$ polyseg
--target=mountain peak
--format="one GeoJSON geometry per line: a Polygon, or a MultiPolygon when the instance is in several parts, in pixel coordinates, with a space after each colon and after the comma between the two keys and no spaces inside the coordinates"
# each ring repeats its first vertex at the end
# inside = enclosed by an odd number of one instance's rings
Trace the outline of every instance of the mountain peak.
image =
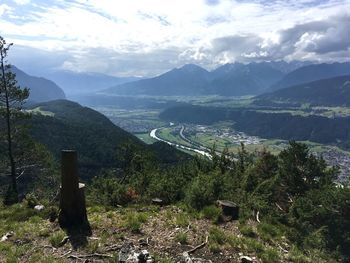
{"type": "Polygon", "coordinates": [[[183,71],[192,72],[203,71],[208,72],[207,70],[197,65],[193,64],[186,64],[181,67],[177,69],[183,71]]]}

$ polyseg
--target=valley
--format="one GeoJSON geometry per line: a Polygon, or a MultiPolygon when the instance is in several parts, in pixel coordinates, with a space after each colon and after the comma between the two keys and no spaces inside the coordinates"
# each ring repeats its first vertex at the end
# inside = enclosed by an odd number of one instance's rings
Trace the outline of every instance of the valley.
{"type": "MultiPolygon", "coordinates": [[[[160,114],[165,110],[159,107],[150,108],[146,107],[136,108],[124,108],[117,105],[102,105],[92,107],[106,116],[115,124],[133,134],[147,144],[151,144],[157,141],[162,141],[174,146],[187,153],[208,156],[214,145],[217,152],[220,153],[226,148],[236,156],[241,147],[241,143],[245,144],[245,148],[248,152],[253,153],[265,149],[275,154],[279,153],[288,146],[288,140],[279,138],[268,138],[251,134],[235,128],[235,122],[226,120],[222,121],[215,121],[209,124],[202,124],[178,121],[171,122],[160,118],[160,114]]],[[[268,114],[268,116],[274,114],[290,114],[293,116],[310,117],[315,116],[325,117],[331,119],[338,117],[350,117],[350,108],[345,106],[341,107],[301,105],[300,107],[260,107],[254,104],[253,96],[237,97],[209,96],[188,97],[186,96],[146,96],[137,96],[133,99],[145,100],[143,99],[152,100],[160,104],[165,103],[180,105],[192,105],[204,107],[206,109],[211,107],[241,110],[248,110],[268,114]]],[[[350,151],[340,148],[336,145],[332,144],[314,142],[306,140],[300,140],[308,145],[311,152],[323,157],[329,165],[334,165],[340,167],[340,174],[339,179],[342,181],[348,177],[350,164],[350,151]]]]}

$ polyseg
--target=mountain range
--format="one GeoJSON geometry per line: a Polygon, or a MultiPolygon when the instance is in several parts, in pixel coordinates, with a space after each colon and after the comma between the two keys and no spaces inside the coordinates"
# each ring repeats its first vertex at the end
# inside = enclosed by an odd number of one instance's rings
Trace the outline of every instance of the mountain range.
{"type": "Polygon", "coordinates": [[[350,61],[345,63],[335,63],[329,64],[325,63],[319,64],[314,64],[301,67],[287,74],[279,81],[273,85],[271,87],[270,91],[276,90],[293,86],[304,83],[306,83],[322,79],[325,79],[339,76],[350,75],[350,61]]]}
{"type": "Polygon", "coordinates": [[[301,84],[292,86],[287,88],[277,90],[273,92],[260,95],[255,98],[258,100],[264,100],[280,102],[305,103],[309,103],[315,105],[340,106],[350,106],[350,75],[345,75],[347,76],[342,76],[318,80],[311,82],[301,84]]]}
{"type": "Polygon", "coordinates": [[[11,71],[16,74],[16,79],[20,87],[25,87],[30,89],[30,94],[28,100],[29,102],[33,103],[54,100],[59,99],[63,99],[66,97],[64,92],[57,84],[52,81],[45,78],[32,76],[27,74],[21,70],[14,66],[12,66],[11,71]]]}
{"type": "Polygon", "coordinates": [[[56,70],[54,71],[44,72],[43,75],[56,83],[64,90],[66,94],[71,95],[76,95],[89,93],[109,88],[109,87],[133,81],[139,80],[141,78],[133,77],[116,77],[99,73],[84,72],[76,72],[65,70],[56,70]]]}
{"type": "Polygon", "coordinates": [[[127,95],[138,95],[185,96],[208,95],[237,96],[260,94],[269,89],[269,87],[284,77],[284,75],[298,68],[310,64],[310,62],[304,62],[294,61],[288,63],[284,61],[276,61],[274,62],[267,62],[243,64],[239,63],[225,64],[212,71],[208,71],[194,64],[187,64],[180,68],[176,68],[158,76],[133,82],[117,85],[103,91],[108,94],[127,95]]]}

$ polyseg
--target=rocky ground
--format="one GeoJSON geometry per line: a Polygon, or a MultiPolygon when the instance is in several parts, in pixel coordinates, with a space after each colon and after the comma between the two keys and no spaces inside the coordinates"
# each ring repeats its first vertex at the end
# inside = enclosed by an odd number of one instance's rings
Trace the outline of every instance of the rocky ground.
{"type": "Polygon", "coordinates": [[[88,214],[92,235],[86,235],[80,232],[74,232],[67,233],[60,228],[52,213],[52,209],[46,208],[40,211],[27,207],[24,203],[10,207],[0,207],[0,237],[4,237],[0,242],[0,262],[145,262],[149,263],[154,262],[166,263],[171,262],[301,262],[320,262],[315,258],[307,257],[290,245],[283,234],[272,228],[267,224],[250,221],[243,223],[232,221],[217,223],[217,219],[213,213],[190,213],[179,207],[175,206],[158,207],[156,206],[120,208],[88,207],[88,214]]]}

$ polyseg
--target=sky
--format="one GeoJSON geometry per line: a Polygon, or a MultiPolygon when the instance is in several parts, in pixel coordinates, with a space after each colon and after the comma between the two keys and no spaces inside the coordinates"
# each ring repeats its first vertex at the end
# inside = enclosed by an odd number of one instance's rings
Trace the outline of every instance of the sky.
{"type": "Polygon", "coordinates": [[[9,56],[10,62],[27,71],[34,73],[52,70],[70,70],[80,72],[97,72],[117,76],[137,76],[148,77],[157,75],[176,67],[191,63],[199,65],[207,69],[213,69],[226,63],[283,60],[289,61],[298,60],[321,62],[350,61],[350,0],[175,0],[0,0],[0,35],[14,44],[9,56]]]}

